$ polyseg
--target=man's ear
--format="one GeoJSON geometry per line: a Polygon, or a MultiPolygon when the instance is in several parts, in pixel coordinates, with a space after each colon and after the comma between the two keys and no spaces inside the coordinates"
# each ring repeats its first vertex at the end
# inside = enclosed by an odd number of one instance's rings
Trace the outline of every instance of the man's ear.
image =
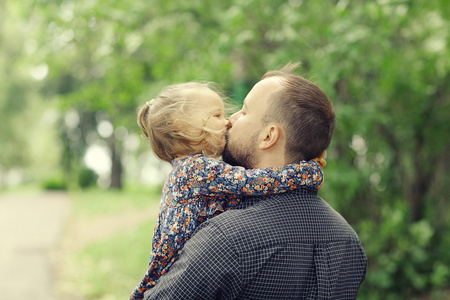
{"type": "Polygon", "coordinates": [[[274,146],[279,140],[281,136],[281,129],[278,125],[274,124],[266,127],[262,130],[261,135],[262,133],[262,138],[259,144],[259,149],[262,150],[266,150],[274,146]]]}

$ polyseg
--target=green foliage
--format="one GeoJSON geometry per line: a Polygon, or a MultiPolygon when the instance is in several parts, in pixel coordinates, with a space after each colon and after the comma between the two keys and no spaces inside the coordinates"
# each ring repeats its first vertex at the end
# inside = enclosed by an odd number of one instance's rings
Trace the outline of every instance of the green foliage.
{"type": "Polygon", "coordinates": [[[385,299],[386,291],[390,291],[390,299],[411,299],[430,290],[438,291],[443,288],[447,288],[450,277],[449,258],[439,254],[450,246],[448,243],[441,243],[442,236],[433,228],[429,222],[424,220],[411,224],[407,222],[408,218],[405,207],[391,207],[385,206],[382,210],[382,222],[377,223],[371,220],[366,220],[360,223],[359,231],[361,240],[365,246],[365,250],[369,260],[369,270],[366,281],[361,290],[360,295],[362,299],[385,299]]]}
{"type": "Polygon", "coordinates": [[[42,185],[43,189],[46,190],[66,190],[67,188],[67,186],[65,182],[62,178],[58,178],[54,177],[56,178],[51,178],[46,180],[42,185]]]}
{"type": "Polygon", "coordinates": [[[8,3],[1,3],[0,8],[0,50],[0,82],[3,82],[0,86],[0,117],[2,124],[0,128],[1,151],[0,152],[0,169],[4,168],[7,170],[25,165],[30,162],[30,158],[27,154],[29,147],[27,143],[26,126],[24,126],[25,112],[33,94],[31,90],[23,88],[26,85],[32,83],[29,77],[24,74],[24,68],[28,66],[24,61],[22,46],[21,42],[24,40],[24,35],[16,33],[14,29],[21,26],[20,10],[16,9],[15,5],[8,3]]]}
{"type": "Polygon", "coordinates": [[[93,170],[87,168],[83,168],[79,171],[78,176],[78,186],[82,188],[83,189],[90,187],[95,186],[97,182],[98,176],[93,170]]]}

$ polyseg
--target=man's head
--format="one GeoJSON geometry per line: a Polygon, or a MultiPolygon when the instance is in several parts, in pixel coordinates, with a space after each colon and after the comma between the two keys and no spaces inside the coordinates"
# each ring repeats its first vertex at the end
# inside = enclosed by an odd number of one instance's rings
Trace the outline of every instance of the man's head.
{"type": "Polygon", "coordinates": [[[334,108],[325,93],[316,85],[302,77],[293,73],[298,64],[289,64],[279,70],[267,72],[248,94],[241,110],[230,117],[231,127],[228,132],[228,142],[223,157],[226,162],[241,165],[247,168],[256,168],[293,163],[318,157],[326,150],[330,143],[335,124],[334,108]]]}

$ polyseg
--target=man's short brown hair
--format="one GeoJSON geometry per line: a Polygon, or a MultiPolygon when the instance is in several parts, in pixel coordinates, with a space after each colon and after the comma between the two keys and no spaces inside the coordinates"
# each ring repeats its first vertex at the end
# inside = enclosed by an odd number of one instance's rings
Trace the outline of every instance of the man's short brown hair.
{"type": "Polygon", "coordinates": [[[265,72],[263,79],[270,77],[279,77],[282,83],[282,88],[276,91],[271,95],[269,107],[266,114],[263,119],[264,123],[276,122],[282,125],[285,131],[286,137],[286,163],[294,163],[303,160],[309,160],[320,156],[328,147],[331,141],[332,135],[335,125],[335,115],[333,106],[324,91],[315,84],[306,79],[301,76],[294,74],[294,70],[301,64],[297,63],[290,63],[279,70],[265,72]]]}

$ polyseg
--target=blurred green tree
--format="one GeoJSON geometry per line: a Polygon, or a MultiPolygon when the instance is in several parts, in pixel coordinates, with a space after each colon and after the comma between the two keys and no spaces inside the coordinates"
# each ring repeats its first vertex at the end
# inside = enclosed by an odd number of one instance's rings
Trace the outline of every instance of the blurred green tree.
{"type": "Polygon", "coordinates": [[[14,34],[21,18],[14,18],[15,12],[8,13],[7,4],[2,2],[0,5],[0,46],[0,80],[2,83],[0,86],[0,117],[2,124],[0,128],[1,151],[0,152],[0,170],[6,171],[10,168],[26,164],[26,160],[25,147],[17,147],[24,144],[26,136],[24,136],[23,131],[16,130],[19,123],[17,120],[26,105],[24,94],[28,92],[22,88],[23,75],[16,69],[20,67],[21,49],[20,41],[14,34]]]}
{"type": "MultiPolygon", "coordinates": [[[[48,71],[48,66],[35,59],[34,54],[38,46],[35,40],[30,37],[29,33],[36,30],[34,20],[29,18],[29,12],[22,4],[11,1],[1,1],[0,6],[0,117],[1,122],[0,131],[0,188],[7,184],[8,173],[19,170],[20,176],[26,180],[30,177],[24,174],[23,169],[32,170],[37,168],[42,177],[47,175],[47,170],[43,170],[41,166],[48,166],[53,165],[46,154],[41,151],[39,145],[44,144],[53,137],[49,132],[43,132],[46,128],[43,124],[43,115],[49,107],[43,104],[39,91],[42,81],[46,76],[48,71]],[[37,163],[36,156],[42,161],[47,160],[43,165],[37,163]]],[[[54,148],[45,150],[50,155],[57,153],[56,143],[51,142],[47,145],[54,148]]]]}

